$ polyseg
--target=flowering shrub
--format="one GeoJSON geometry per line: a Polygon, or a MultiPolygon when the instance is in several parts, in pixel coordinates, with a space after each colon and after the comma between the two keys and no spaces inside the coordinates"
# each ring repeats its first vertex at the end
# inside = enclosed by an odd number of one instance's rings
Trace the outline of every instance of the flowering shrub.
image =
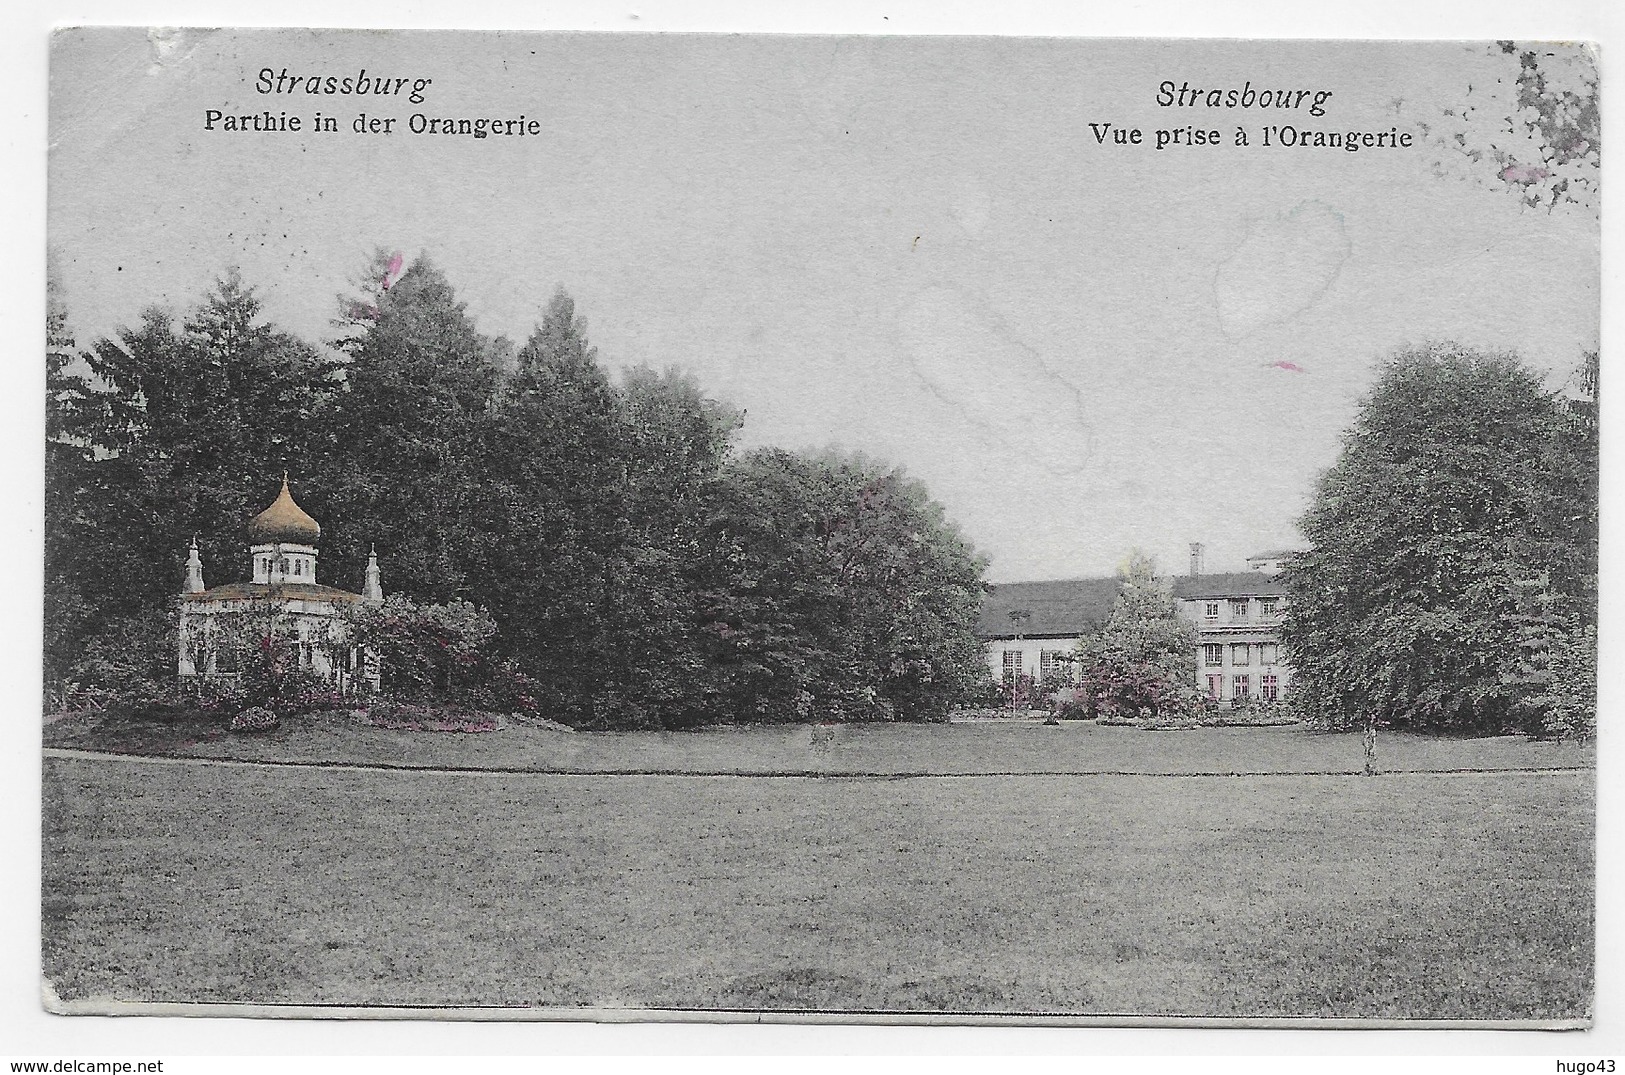
{"type": "Polygon", "coordinates": [[[333,682],[309,669],[299,669],[281,678],[269,700],[285,710],[306,711],[345,708],[353,704],[353,700],[347,697],[334,686],[333,682]]]}
{"type": "Polygon", "coordinates": [[[263,707],[255,706],[244,710],[235,715],[230,722],[231,730],[237,732],[262,732],[274,730],[280,722],[273,712],[263,707]]]}
{"type": "Polygon", "coordinates": [[[536,714],[541,708],[538,698],[541,692],[535,680],[518,670],[511,661],[491,662],[481,655],[473,667],[469,682],[458,691],[459,699],[475,710],[488,712],[536,714]]]}
{"type": "Polygon", "coordinates": [[[978,708],[1000,708],[1008,710],[1046,710],[1052,708],[1054,689],[1027,673],[1016,674],[1006,670],[999,683],[989,683],[988,688],[973,700],[978,708]]]}
{"type": "Polygon", "coordinates": [[[1096,718],[1097,714],[1092,693],[1084,688],[1074,687],[1057,692],[1053,700],[1053,713],[1059,720],[1083,720],[1096,718]]]}
{"type": "Polygon", "coordinates": [[[493,714],[391,702],[384,702],[358,714],[356,719],[367,725],[390,730],[428,732],[478,733],[498,731],[501,726],[499,719],[493,714]]]}
{"type": "Polygon", "coordinates": [[[442,604],[421,604],[404,595],[394,594],[381,604],[358,606],[351,614],[351,641],[378,655],[384,696],[419,701],[450,699],[489,678],[490,662],[483,654],[497,628],[488,613],[465,600],[442,604]]]}
{"type": "Polygon", "coordinates": [[[1210,702],[1199,719],[1201,723],[1216,726],[1272,726],[1299,723],[1301,717],[1282,702],[1268,702],[1254,698],[1247,698],[1224,706],[1210,702]]]}
{"type": "Polygon", "coordinates": [[[229,653],[239,668],[238,684],[243,698],[257,706],[281,705],[291,692],[296,694],[303,673],[299,668],[296,631],[284,608],[272,601],[254,601],[236,611],[216,617],[220,636],[218,644],[223,653],[229,653]]]}
{"type": "Polygon", "coordinates": [[[1070,694],[1067,704],[1070,708],[1093,712],[1102,723],[1133,723],[1143,720],[1192,719],[1200,706],[1199,694],[1193,685],[1175,678],[1166,667],[1153,663],[1100,658],[1084,672],[1079,687],[1070,694]]]}
{"type": "Polygon", "coordinates": [[[119,689],[83,693],[76,696],[86,711],[98,711],[121,720],[150,719],[162,721],[197,719],[219,720],[243,708],[245,700],[234,684],[227,682],[179,681],[173,675],[157,681],[137,680],[119,689]]]}

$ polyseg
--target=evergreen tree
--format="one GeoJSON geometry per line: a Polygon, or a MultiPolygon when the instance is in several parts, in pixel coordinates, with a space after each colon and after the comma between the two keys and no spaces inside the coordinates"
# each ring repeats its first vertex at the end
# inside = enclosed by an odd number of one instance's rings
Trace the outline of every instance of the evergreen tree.
{"type": "Polygon", "coordinates": [[[501,647],[551,693],[550,703],[575,720],[591,721],[604,679],[615,675],[623,656],[613,642],[615,626],[610,600],[630,534],[626,447],[628,433],[622,403],[586,337],[586,323],[575,315],[573,301],[561,289],[552,297],[539,323],[517,355],[517,372],[503,390],[485,438],[480,517],[486,521],[489,539],[478,600],[488,605],[499,626],[501,647]]]}
{"type": "Polygon", "coordinates": [[[387,566],[386,587],[428,601],[445,601],[473,595],[471,566],[479,562],[486,535],[472,511],[482,475],[482,453],[498,378],[491,342],[479,334],[443,273],[423,255],[397,276],[399,257],[377,254],[360,299],[341,300],[345,388],[328,413],[321,461],[307,494],[306,505],[324,524],[324,576],[340,585],[357,586],[372,545],[387,566]]]}
{"type": "Polygon", "coordinates": [[[76,349],[54,256],[48,259],[46,333],[46,426],[44,502],[44,655],[48,702],[61,704],[61,684],[78,654],[78,644],[96,618],[98,595],[86,585],[90,580],[85,558],[94,522],[89,516],[90,446],[73,432],[84,427],[82,413],[87,385],[71,368],[76,349]]]}
{"type": "Polygon", "coordinates": [[[1099,715],[1127,719],[1193,715],[1202,701],[1194,684],[1197,635],[1195,628],[1180,616],[1167,581],[1157,576],[1154,561],[1135,549],[1118,572],[1119,592],[1106,622],[1079,643],[1077,660],[1081,691],[1089,708],[1099,715]]]}
{"type": "Polygon", "coordinates": [[[704,534],[707,506],[737,418],[679,374],[633,370],[622,389],[610,382],[569,295],[560,288],[550,299],[533,333],[516,355],[516,372],[502,390],[490,434],[480,516],[494,521],[481,594],[500,627],[499,644],[537,683],[555,710],[577,722],[598,726],[678,725],[692,722],[703,656],[697,633],[699,540],[704,534]]]}

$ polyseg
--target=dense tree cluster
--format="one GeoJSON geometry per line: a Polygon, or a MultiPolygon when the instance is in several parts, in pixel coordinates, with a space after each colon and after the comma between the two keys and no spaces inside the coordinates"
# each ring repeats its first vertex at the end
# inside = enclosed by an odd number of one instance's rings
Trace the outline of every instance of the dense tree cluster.
{"type": "Polygon", "coordinates": [[[1296,673],[1294,695],[1309,715],[1339,726],[1385,724],[1476,733],[1516,729],[1545,734],[1587,734],[1594,721],[1598,511],[1595,356],[1588,356],[1580,399],[1564,400],[1514,357],[1440,344],[1396,354],[1386,363],[1300,526],[1313,547],[1290,562],[1285,575],[1290,595],[1282,636],[1296,673]]]}
{"type": "MultiPolygon", "coordinates": [[[[385,589],[411,600],[363,625],[409,650],[481,610],[495,629],[479,646],[543,712],[589,727],[678,727],[729,720],[928,719],[941,714],[981,677],[975,629],[983,564],[922,487],[899,472],[859,457],[733,448],[742,417],[679,372],[633,369],[615,379],[604,369],[569,296],[556,292],[522,346],[481,335],[444,275],[424,256],[409,265],[381,253],[341,304],[339,340],[316,348],[265,323],[253,291],[232,273],[184,318],[149,309],[138,324],[77,353],[58,293],[49,310],[46,560],[47,681],[51,692],[173,673],[172,612],[188,541],[197,535],[213,586],[246,577],[243,522],[270,501],[284,468],[293,474],[300,503],[323,523],[322,580],[357,590],[373,545],[385,567],[385,589]]],[[[409,674],[434,679],[436,672],[421,658],[409,674]]]]}

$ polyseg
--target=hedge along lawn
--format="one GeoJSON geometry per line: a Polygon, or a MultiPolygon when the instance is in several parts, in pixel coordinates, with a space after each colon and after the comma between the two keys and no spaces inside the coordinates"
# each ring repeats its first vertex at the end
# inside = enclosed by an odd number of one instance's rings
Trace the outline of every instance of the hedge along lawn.
{"type": "Polygon", "coordinates": [[[341,771],[48,758],[45,764],[44,969],[61,997],[156,1001],[593,1006],[1431,1018],[1580,1018],[1589,1014],[1592,974],[1594,772],[1239,777],[769,778],[341,771]]]}
{"type": "MultiPolygon", "coordinates": [[[[202,722],[172,726],[77,717],[45,727],[47,746],[184,756],[297,762],[517,769],[524,770],[875,774],[1051,772],[1070,773],[1121,772],[1148,773],[1359,772],[1364,764],[1359,734],[1319,734],[1303,726],[1208,728],[1160,731],[1069,722],[1055,727],[1038,724],[861,724],[836,726],[828,741],[815,742],[808,726],[733,726],[683,732],[567,733],[513,724],[498,732],[470,734],[395,731],[360,725],[343,711],[292,717],[269,735],[234,735],[202,722]]],[[[1530,741],[1521,737],[1446,739],[1386,732],[1378,737],[1378,766],[1392,770],[1563,768],[1594,765],[1594,750],[1583,744],[1530,741]]]]}

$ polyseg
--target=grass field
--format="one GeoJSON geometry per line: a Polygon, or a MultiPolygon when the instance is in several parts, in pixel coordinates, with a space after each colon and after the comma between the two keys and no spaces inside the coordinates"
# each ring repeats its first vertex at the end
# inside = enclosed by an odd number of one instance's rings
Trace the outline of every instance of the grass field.
{"type": "MultiPolygon", "coordinates": [[[[720,727],[691,732],[565,733],[518,725],[484,734],[403,733],[358,724],[343,712],[291,718],[269,735],[233,735],[213,723],[115,723],[84,716],[47,726],[45,745],[199,758],[596,772],[901,774],[905,773],[1158,773],[1359,772],[1364,764],[1359,734],[1321,734],[1302,726],[1215,728],[1163,731],[1068,722],[1058,726],[1035,724],[861,724],[836,727],[833,741],[814,743],[808,726],[720,727]]],[[[1389,771],[1434,771],[1444,769],[1564,768],[1594,764],[1593,748],[1575,743],[1535,742],[1519,737],[1452,739],[1385,733],[1379,739],[1379,766],[1389,771]]]]}
{"type": "MultiPolygon", "coordinates": [[[[43,966],[63,998],[359,1004],[456,1004],[1432,1018],[1584,1018],[1590,1011],[1592,965],[1594,771],[1393,774],[1389,776],[790,778],[346,771],[46,758],[43,966]]],[[[1098,742],[1080,729],[1030,727],[986,730],[1046,744],[1124,743],[1171,771],[1227,750],[1225,731],[1278,736],[1288,754],[1337,737],[1292,737],[1292,729],[1152,733],[1120,728],[1098,742]]],[[[1520,757],[1511,741],[1430,744],[1472,759],[1520,757]]],[[[625,761],[629,746],[579,734],[576,749],[625,761]]]]}

